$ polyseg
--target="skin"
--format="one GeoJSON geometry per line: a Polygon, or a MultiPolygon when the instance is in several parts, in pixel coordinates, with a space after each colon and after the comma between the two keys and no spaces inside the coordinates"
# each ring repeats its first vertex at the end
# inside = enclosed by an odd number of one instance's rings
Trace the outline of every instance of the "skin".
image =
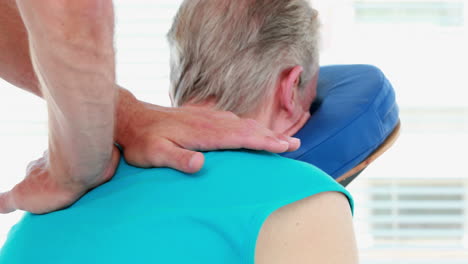
{"type": "MultiPolygon", "coordinates": [[[[343,194],[334,192],[326,192],[315,195],[285,206],[276,211],[267,218],[260,231],[257,241],[255,255],[255,263],[260,264],[314,263],[345,264],[354,264],[358,263],[356,242],[352,224],[352,217],[348,200],[343,194]]],[[[280,74],[272,97],[268,98],[257,108],[262,111],[255,111],[246,115],[278,133],[284,133],[288,135],[293,135],[303,126],[310,117],[309,108],[316,95],[318,73],[313,77],[311,81],[307,83],[303,91],[299,91],[298,85],[303,69],[299,65],[285,70],[280,74]]],[[[212,100],[192,106],[209,111],[215,104],[212,100]]]]}
{"type": "Polygon", "coordinates": [[[167,166],[189,173],[198,171],[203,165],[204,159],[202,154],[193,150],[208,150],[224,148],[247,148],[278,152],[291,151],[299,148],[299,140],[273,132],[251,119],[241,119],[232,113],[212,111],[201,111],[189,107],[177,109],[161,107],[138,101],[131,93],[115,84],[115,73],[113,41],[114,18],[111,0],[46,0],[42,1],[12,0],[2,0],[0,7],[0,77],[20,88],[43,98],[47,101],[49,120],[49,149],[42,157],[29,165],[25,179],[16,185],[11,191],[0,194],[0,213],[7,213],[19,209],[41,214],[67,207],[91,189],[111,179],[118,162],[120,153],[113,145],[114,140],[124,147],[124,157],[134,165],[147,167],[154,166],[167,166]]]}
{"type": "Polygon", "coordinates": [[[258,121],[277,133],[283,133],[291,136],[297,133],[304,125],[310,117],[309,107],[315,99],[317,86],[318,74],[315,74],[310,82],[306,84],[302,91],[299,91],[298,86],[301,74],[303,73],[303,67],[297,66],[284,71],[280,76],[273,99],[267,100],[266,107],[261,107],[261,109],[268,109],[249,117],[258,121]]]}
{"type": "Polygon", "coordinates": [[[358,264],[357,248],[348,201],[341,193],[325,192],[304,199],[279,209],[269,216],[263,225],[257,240],[255,255],[255,264],[286,264],[290,263],[305,264],[313,263],[336,264],[358,264]]]}

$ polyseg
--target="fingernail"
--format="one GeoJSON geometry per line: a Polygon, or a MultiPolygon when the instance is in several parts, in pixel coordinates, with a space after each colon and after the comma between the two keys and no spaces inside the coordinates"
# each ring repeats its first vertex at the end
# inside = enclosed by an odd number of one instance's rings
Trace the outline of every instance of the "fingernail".
{"type": "Polygon", "coordinates": [[[197,158],[196,156],[198,155],[193,155],[190,160],[189,163],[189,168],[192,169],[194,168],[197,158]]]}
{"type": "Polygon", "coordinates": [[[285,145],[289,146],[290,143],[286,141],[282,140],[279,140],[279,142],[281,145],[285,145]]]}
{"type": "Polygon", "coordinates": [[[199,170],[200,168],[200,163],[204,164],[203,163],[203,161],[204,157],[202,153],[197,153],[193,155],[192,156],[189,162],[189,168],[192,170],[199,170]]]}
{"type": "Polygon", "coordinates": [[[300,144],[301,142],[301,140],[297,138],[290,137],[290,139],[289,137],[290,143],[295,144],[300,144]]]}

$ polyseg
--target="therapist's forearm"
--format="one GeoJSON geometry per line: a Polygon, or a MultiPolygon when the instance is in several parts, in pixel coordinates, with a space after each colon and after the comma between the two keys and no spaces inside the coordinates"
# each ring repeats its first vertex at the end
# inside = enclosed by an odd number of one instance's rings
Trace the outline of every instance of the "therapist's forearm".
{"type": "Polygon", "coordinates": [[[32,66],[30,55],[27,31],[22,20],[15,0],[0,0],[0,13],[2,14],[0,17],[0,77],[10,83],[22,89],[30,92],[38,96],[42,97],[38,82],[32,66]]]}
{"type": "MultiPolygon", "coordinates": [[[[43,98],[37,78],[32,65],[30,54],[27,31],[23,22],[16,4],[16,0],[2,0],[0,3],[0,13],[3,13],[0,17],[0,78],[1,78],[21,89],[28,91],[43,98]]],[[[118,119],[116,127],[126,127],[129,125],[137,100],[131,93],[123,88],[116,85],[119,94],[116,109],[118,119]]],[[[116,129],[115,134],[115,138],[118,142],[119,138],[118,131],[122,133],[122,129],[116,129]]]]}
{"type": "Polygon", "coordinates": [[[29,34],[30,53],[42,96],[47,102],[49,118],[49,155],[51,171],[61,177],[66,177],[66,181],[72,184],[92,185],[93,179],[105,171],[111,157],[113,138],[116,97],[113,40],[113,31],[114,27],[112,1],[108,0],[45,0],[37,1],[17,0],[18,7],[29,34]]]}

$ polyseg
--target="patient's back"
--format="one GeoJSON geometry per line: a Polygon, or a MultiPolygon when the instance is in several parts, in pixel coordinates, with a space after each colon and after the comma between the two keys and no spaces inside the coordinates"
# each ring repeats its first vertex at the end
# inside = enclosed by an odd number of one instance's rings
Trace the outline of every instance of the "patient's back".
{"type": "Polygon", "coordinates": [[[268,216],[279,208],[315,194],[327,191],[347,192],[327,175],[311,165],[263,152],[237,151],[207,152],[205,167],[196,175],[188,175],[168,168],[141,169],[130,166],[122,161],[113,180],[91,191],[68,209],[44,215],[26,214],[12,230],[0,254],[0,263],[188,263],[254,263],[255,246],[260,229],[268,216]]]}

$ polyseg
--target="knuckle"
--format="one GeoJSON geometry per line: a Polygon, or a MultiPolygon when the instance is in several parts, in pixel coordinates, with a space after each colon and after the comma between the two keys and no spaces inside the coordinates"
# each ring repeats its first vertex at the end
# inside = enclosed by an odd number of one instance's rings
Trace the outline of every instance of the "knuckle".
{"type": "Polygon", "coordinates": [[[165,144],[163,140],[158,139],[156,140],[152,140],[149,144],[145,146],[145,149],[144,154],[146,158],[145,159],[150,161],[152,166],[162,166],[166,165],[165,162],[165,157],[168,153],[169,149],[167,145],[168,144],[165,144]]]}
{"type": "Polygon", "coordinates": [[[280,133],[275,133],[274,136],[275,137],[278,139],[285,141],[288,141],[288,139],[284,134],[280,133]]]}
{"type": "Polygon", "coordinates": [[[48,165],[46,158],[42,157],[38,159],[30,162],[29,162],[26,168],[26,175],[29,175],[38,173],[47,169],[47,163],[48,165]]]}
{"type": "Polygon", "coordinates": [[[166,166],[165,160],[163,158],[161,154],[162,153],[157,153],[153,155],[149,157],[148,156],[148,160],[150,160],[150,166],[157,167],[161,167],[166,166]]]}
{"type": "Polygon", "coordinates": [[[36,163],[35,161],[31,161],[33,162],[29,162],[26,168],[26,173],[27,175],[31,174],[31,172],[35,169],[36,163]]]}
{"type": "Polygon", "coordinates": [[[146,151],[146,154],[149,155],[159,152],[164,151],[167,149],[167,144],[165,144],[164,140],[159,138],[154,138],[156,139],[152,139],[148,144],[147,143],[144,147],[146,151]]]}

